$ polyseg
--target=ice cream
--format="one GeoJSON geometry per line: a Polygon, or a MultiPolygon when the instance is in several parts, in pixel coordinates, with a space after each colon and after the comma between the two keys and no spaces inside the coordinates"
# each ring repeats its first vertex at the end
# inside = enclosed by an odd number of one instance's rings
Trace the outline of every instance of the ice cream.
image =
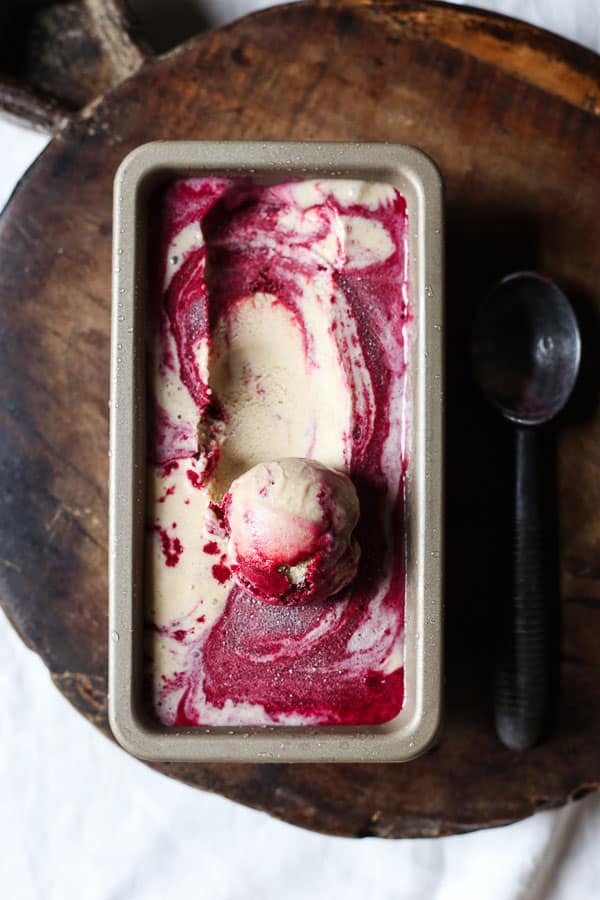
{"type": "Polygon", "coordinates": [[[402,708],[405,553],[404,488],[408,418],[405,404],[410,313],[407,303],[406,201],[391,185],[339,180],[310,180],[263,186],[241,178],[193,178],[174,181],[156,197],[155,246],[151,248],[153,292],[148,323],[150,404],[147,577],[149,695],[155,716],[165,725],[366,724],[390,721],[402,708]],[[271,504],[260,507],[260,479],[273,459],[283,466],[271,504]],[[307,465],[304,498],[284,482],[284,468],[307,465]],[[279,537],[288,532],[287,557],[266,551],[275,518],[279,537]],[[243,513],[260,509],[269,525],[245,529],[243,513]],[[351,477],[360,502],[360,518],[352,534],[358,507],[344,475],[324,475],[332,469],[351,477]],[[331,508],[319,507],[317,484],[331,488],[331,508]]]}
{"type": "Polygon", "coordinates": [[[223,502],[224,517],[229,538],[227,552],[233,577],[242,589],[255,598],[271,603],[286,605],[326,599],[348,585],[356,575],[360,551],[353,533],[359,517],[359,500],[349,477],[317,462],[299,458],[288,458],[256,465],[234,480],[223,502]]]}

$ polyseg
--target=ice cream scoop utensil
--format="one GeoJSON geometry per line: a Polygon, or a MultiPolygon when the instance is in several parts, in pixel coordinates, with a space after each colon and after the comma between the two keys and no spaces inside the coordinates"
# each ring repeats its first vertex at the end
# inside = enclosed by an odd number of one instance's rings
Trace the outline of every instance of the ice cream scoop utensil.
{"type": "Polygon", "coordinates": [[[549,544],[545,543],[543,505],[546,493],[554,490],[554,485],[543,483],[543,468],[540,464],[540,427],[557,415],[567,402],[576,380],[580,358],[580,337],[576,319],[568,299],[551,280],[533,272],[519,272],[502,279],[492,290],[481,306],[475,319],[473,351],[475,373],[484,394],[501,415],[515,426],[516,476],[515,480],[512,593],[501,610],[495,681],[495,720],[499,738],[510,748],[520,750],[533,746],[543,737],[550,717],[554,693],[551,674],[557,661],[553,656],[553,634],[559,609],[550,602],[554,585],[548,585],[548,575],[555,567],[548,558],[549,544]]]}

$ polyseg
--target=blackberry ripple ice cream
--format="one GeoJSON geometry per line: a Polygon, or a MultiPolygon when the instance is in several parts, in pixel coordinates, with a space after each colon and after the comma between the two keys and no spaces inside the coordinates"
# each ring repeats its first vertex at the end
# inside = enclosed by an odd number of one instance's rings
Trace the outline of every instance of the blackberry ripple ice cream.
{"type": "Polygon", "coordinates": [[[242,178],[208,178],[175,180],[157,197],[155,226],[161,242],[152,252],[154,294],[149,323],[150,416],[147,563],[148,671],[153,711],[167,725],[368,725],[395,718],[403,705],[403,638],[405,571],[406,370],[409,315],[407,304],[407,220],[405,199],[391,185],[342,180],[313,180],[261,186],[242,178]],[[275,547],[268,542],[276,532],[281,539],[275,547]]]}
{"type": "Polygon", "coordinates": [[[233,482],[223,502],[226,529],[229,536],[227,552],[233,577],[247,593],[266,602],[284,605],[327,599],[348,585],[356,574],[360,552],[353,530],[358,522],[359,506],[357,494],[349,477],[314,461],[293,458],[257,464],[233,482]]]}

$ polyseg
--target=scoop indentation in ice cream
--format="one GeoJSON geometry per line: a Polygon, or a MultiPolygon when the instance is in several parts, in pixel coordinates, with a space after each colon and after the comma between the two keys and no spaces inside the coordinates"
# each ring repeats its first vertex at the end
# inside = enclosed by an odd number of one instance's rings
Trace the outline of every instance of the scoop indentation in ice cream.
{"type": "Polygon", "coordinates": [[[222,503],[229,539],[228,554],[234,578],[248,594],[267,603],[286,605],[326,599],[351,583],[357,571],[360,549],[353,532],[359,517],[359,502],[353,483],[347,475],[312,460],[301,458],[287,458],[256,465],[234,480],[222,503]]]}

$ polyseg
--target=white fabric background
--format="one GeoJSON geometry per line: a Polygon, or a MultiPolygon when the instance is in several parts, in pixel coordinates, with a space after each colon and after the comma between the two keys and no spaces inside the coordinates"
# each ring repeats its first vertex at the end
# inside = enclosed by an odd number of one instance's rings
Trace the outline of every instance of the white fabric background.
{"type": "MultiPolygon", "coordinates": [[[[554,813],[546,812],[505,828],[437,840],[399,841],[335,839],[306,832],[214,796],[199,792],[158,775],[111,744],[71,708],[53,686],[40,660],[24,647],[0,613],[0,897],[4,900],[149,900],[210,898],[214,900],[294,900],[305,897],[383,900],[591,900],[600,896],[600,797],[592,797],[554,813]]],[[[480,5],[526,18],[600,51],[600,0],[480,0],[480,5]]],[[[44,146],[46,138],[0,121],[0,209],[19,177],[44,146]]],[[[215,25],[268,3],[249,0],[197,1],[215,25]]]]}

